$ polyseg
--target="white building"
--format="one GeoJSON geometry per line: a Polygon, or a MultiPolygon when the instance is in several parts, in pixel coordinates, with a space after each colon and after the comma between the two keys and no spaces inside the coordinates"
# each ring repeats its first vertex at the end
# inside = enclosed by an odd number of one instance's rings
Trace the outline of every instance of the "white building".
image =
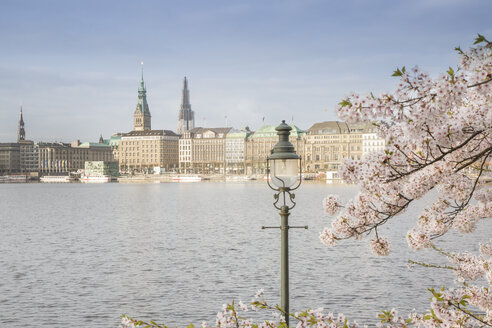
{"type": "Polygon", "coordinates": [[[197,127],[183,133],[180,138],[179,157],[179,168],[181,173],[223,174],[225,167],[225,141],[227,133],[232,129],[230,127],[224,128],[205,128],[197,127]]]}
{"type": "Polygon", "coordinates": [[[385,139],[381,138],[377,135],[377,131],[376,127],[368,127],[365,132],[362,136],[362,141],[363,145],[362,149],[363,151],[362,156],[363,156],[368,153],[375,152],[384,151],[385,147],[385,139]]]}
{"type": "Polygon", "coordinates": [[[156,166],[162,168],[167,172],[175,170],[178,166],[178,154],[179,136],[172,131],[168,130],[146,130],[142,131],[132,131],[121,136],[118,149],[119,155],[119,159],[120,171],[125,172],[141,172],[145,173],[152,172],[156,166]]]}
{"type": "Polygon", "coordinates": [[[179,171],[182,173],[189,173],[188,171],[191,166],[192,156],[192,144],[191,133],[188,131],[184,131],[179,140],[179,171]]]}
{"type": "Polygon", "coordinates": [[[240,131],[238,130],[231,130],[226,136],[225,147],[225,151],[226,173],[231,174],[245,174],[245,145],[246,139],[252,134],[248,127],[246,127],[240,131]]]}
{"type": "Polygon", "coordinates": [[[23,140],[19,142],[20,148],[20,164],[21,172],[38,172],[39,162],[38,145],[31,141],[23,140]]]}

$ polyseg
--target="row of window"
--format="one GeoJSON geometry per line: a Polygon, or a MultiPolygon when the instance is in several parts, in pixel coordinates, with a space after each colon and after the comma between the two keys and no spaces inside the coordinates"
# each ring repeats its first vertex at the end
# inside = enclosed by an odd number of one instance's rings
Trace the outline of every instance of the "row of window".
{"type": "Polygon", "coordinates": [[[346,139],[362,139],[362,136],[358,135],[328,135],[320,136],[314,135],[316,136],[309,136],[308,135],[307,140],[317,139],[315,140],[326,139],[336,139],[338,140],[339,138],[346,139]]]}
{"type": "Polygon", "coordinates": [[[363,146],[384,146],[384,141],[373,141],[371,142],[364,142],[363,146]]]}
{"type": "MultiPolygon", "coordinates": [[[[214,134],[203,134],[203,138],[211,139],[214,138],[223,138],[224,136],[224,134],[220,133],[221,134],[217,134],[217,136],[214,134]]],[[[196,139],[200,139],[202,138],[202,134],[197,134],[196,137],[196,139]]]]}
{"type": "MultiPolygon", "coordinates": [[[[338,161],[340,157],[339,156],[338,154],[334,154],[333,156],[329,156],[327,153],[324,157],[325,162],[326,161],[333,160],[338,161]]],[[[308,155],[307,157],[307,161],[311,161],[312,159],[313,158],[313,161],[320,161],[322,157],[323,156],[317,155],[316,155],[313,157],[311,155],[308,155]]],[[[357,159],[358,160],[362,159],[360,155],[351,155],[349,156],[345,156],[350,158],[353,160],[357,159]]]]}
{"type": "MultiPolygon", "coordinates": [[[[343,151],[347,151],[348,147],[346,146],[342,146],[344,147],[313,147],[312,150],[313,152],[317,151],[328,152],[333,152],[343,150],[343,151]]],[[[350,150],[353,151],[361,151],[361,146],[350,146],[350,150]]],[[[309,153],[311,151],[311,147],[307,147],[306,149],[309,153]]]]}

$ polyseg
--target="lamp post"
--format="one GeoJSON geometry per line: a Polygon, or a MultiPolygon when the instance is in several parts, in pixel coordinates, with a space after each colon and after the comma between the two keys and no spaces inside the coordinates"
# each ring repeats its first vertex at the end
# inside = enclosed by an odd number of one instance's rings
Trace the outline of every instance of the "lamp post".
{"type": "Polygon", "coordinates": [[[281,223],[280,227],[262,227],[262,229],[271,228],[280,228],[281,234],[281,308],[285,313],[285,318],[287,326],[289,325],[289,276],[288,253],[288,230],[291,228],[302,228],[307,229],[307,226],[289,226],[288,221],[290,210],[294,208],[296,204],[294,201],[295,195],[291,192],[300,186],[301,182],[301,157],[296,154],[294,146],[289,141],[291,127],[283,121],[276,129],[279,139],[279,141],[271,151],[271,155],[267,157],[267,182],[269,187],[275,191],[274,197],[275,201],[272,205],[280,211],[281,223]],[[287,195],[290,202],[290,207],[287,203],[287,195]]]}

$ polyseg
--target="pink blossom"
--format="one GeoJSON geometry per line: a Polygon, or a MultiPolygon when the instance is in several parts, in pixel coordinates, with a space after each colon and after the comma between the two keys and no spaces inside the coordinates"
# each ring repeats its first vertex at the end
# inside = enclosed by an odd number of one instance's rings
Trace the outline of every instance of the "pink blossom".
{"type": "Polygon", "coordinates": [[[325,228],[319,237],[322,243],[327,246],[334,246],[336,243],[336,237],[334,233],[333,233],[331,229],[325,228]]]}
{"type": "Polygon", "coordinates": [[[338,211],[340,207],[339,201],[338,200],[338,196],[333,195],[329,195],[323,200],[323,204],[325,211],[325,213],[331,216],[335,215],[338,211]]]}
{"type": "Polygon", "coordinates": [[[390,251],[390,244],[388,240],[381,237],[376,238],[378,239],[372,239],[371,244],[372,252],[376,255],[382,256],[386,256],[389,255],[390,251]]]}

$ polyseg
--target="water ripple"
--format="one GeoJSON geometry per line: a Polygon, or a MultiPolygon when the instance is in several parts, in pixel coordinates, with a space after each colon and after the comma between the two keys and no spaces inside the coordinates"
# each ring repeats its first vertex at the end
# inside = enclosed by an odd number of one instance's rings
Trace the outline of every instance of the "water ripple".
{"type": "MultiPolygon", "coordinates": [[[[77,184],[57,185],[34,184],[24,185],[0,185],[0,198],[4,209],[0,213],[0,316],[3,323],[10,327],[34,326],[55,328],[73,326],[116,327],[122,313],[148,320],[154,319],[172,326],[214,320],[223,303],[235,300],[249,301],[258,288],[264,288],[269,299],[276,304],[279,298],[279,280],[280,238],[278,230],[260,230],[261,225],[279,225],[279,217],[272,205],[273,195],[263,183],[198,183],[194,184],[122,185],[118,184],[90,185],[77,184]]],[[[345,200],[357,193],[353,187],[332,187],[316,184],[305,184],[296,194],[297,206],[289,219],[292,225],[310,225],[309,230],[293,230],[290,235],[291,310],[322,307],[335,313],[342,312],[359,322],[375,322],[378,310],[396,307],[406,313],[414,308],[424,309],[430,298],[425,288],[452,282],[453,277],[443,273],[421,269],[410,271],[406,268],[407,258],[436,261],[431,252],[413,252],[406,247],[405,235],[419,206],[412,208],[394,224],[382,229],[381,233],[390,232],[395,251],[387,258],[374,257],[364,242],[349,241],[336,248],[325,248],[318,240],[318,234],[329,221],[323,214],[320,201],[326,194],[336,192],[345,200]]],[[[442,246],[451,248],[456,244],[469,251],[477,251],[477,243],[490,238],[491,222],[485,222],[473,236],[453,236],[442,241],[442,246]]]]}

